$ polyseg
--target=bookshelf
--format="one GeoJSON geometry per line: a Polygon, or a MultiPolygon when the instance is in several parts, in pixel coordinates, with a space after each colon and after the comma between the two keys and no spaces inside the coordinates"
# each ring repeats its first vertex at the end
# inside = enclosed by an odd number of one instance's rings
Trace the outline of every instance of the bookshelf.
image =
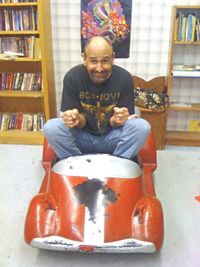
{"type": "Polygon", "coordinates": [[[170,99],[170,104],[168,113],[167,130],[165,143],[171,145],[200,146],[200,134],[198,131],[194,131],[190,126],[192,122],[200,121],[200,90],[199,92],[200,77],[200,6],[193,6],[182,5],[173,7],[172,24],[172,34],[170,44],[170,52],[168,68],[168,75],[167,88],[170,99]]]}
{"type": "Polygon", "coordinates": [[[56,106],[55,89],[54,72],[52,48],[51,19],[50,0],[24,1],[11,1],[0,1],[0,119],[1,123],[0,134],[0,143],[21,144],[42,144],[43,140],[42,125],[49,119],[56,116],[56,106]],[[5,113],[10,114],[6,120],[5,113]],[[21,122],[19,118],[21,113],[21,122]],[[5,54],[7,58],[4,58],[5,54]]]}

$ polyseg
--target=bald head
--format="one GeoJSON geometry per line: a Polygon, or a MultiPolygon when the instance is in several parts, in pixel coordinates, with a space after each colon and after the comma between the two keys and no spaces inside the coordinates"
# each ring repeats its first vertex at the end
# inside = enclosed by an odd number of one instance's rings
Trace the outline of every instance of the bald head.
{"type": "Polygon", "coordinates": [[[98,54],[107,53],[110,55],[114,54],[113,53],[113,49],[112,46],[109,42],[108,40],[101,36],[95,36],[88,40],[88,41],[85,46],[84,50],[84,54],[86,54],[96,52],[94,53],[99,52],[98,54]]]}
{"type": "Polygon", "coordinates": [[[90,39],[87,43],[84,50],[83,56],[84,64],[91,79],[95,84],[99,84],[105,82],[110,76],[112,72],[113,61],[114,59],[114,54],[113,49],[109,42],[104,38],[100,36],[95,36],[90,39]]]}

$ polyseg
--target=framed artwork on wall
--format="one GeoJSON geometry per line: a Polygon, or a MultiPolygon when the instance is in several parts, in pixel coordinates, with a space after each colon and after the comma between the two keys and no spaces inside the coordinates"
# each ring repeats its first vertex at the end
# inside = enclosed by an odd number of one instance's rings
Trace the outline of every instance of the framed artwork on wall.
{"type": "Polygon", "coordinates": [[[82,53],[87,40],[94,36],[103,36],[108,39],[113,46],[115,53],[116,58],[129,58],[130,46],[131,23],[132,9],[132,0],[81,0],[81,47],[82,53]]]}

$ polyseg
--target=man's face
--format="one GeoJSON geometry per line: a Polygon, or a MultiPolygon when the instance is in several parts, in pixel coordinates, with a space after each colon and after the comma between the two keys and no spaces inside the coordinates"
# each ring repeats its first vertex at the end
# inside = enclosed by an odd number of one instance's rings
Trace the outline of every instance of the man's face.
{"type": "Polygon", "coordinates": [[[96,84],[100,84],[104,82],[110,77],[112,70],[114,56],[113,52],[109,49],[107,48],[99,50],[100,49],[96,49],[92,48],[94,49],[88,49],[86,53],[84,55],[84,64],[92,81],[96,84]]]}

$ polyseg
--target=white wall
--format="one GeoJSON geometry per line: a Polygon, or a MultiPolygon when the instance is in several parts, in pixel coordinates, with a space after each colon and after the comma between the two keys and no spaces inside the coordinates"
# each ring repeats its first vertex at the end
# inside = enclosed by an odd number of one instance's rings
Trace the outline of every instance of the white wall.
{"type": "MultiPolygon", "coordinates": [[[[132,5],[132,22],[131,41],[130,58],[126,59],[116,59],[115,63],[124,67],[134,75],[137,75],[147,80],[160,75],[167,75],[167,69],[169,50],[169,42],[171,34],[171,25],[172,5],[200,5],[200,0],[133,0],[132,5]]],[[[56,81],[57,103],[58,109],[59,111],[62,88],[62,79],[67,70],[76,64],[79,64],[82,60],[80,52],[80,0],[51,0],[52,23],[55,72],[56,81]]]]}

